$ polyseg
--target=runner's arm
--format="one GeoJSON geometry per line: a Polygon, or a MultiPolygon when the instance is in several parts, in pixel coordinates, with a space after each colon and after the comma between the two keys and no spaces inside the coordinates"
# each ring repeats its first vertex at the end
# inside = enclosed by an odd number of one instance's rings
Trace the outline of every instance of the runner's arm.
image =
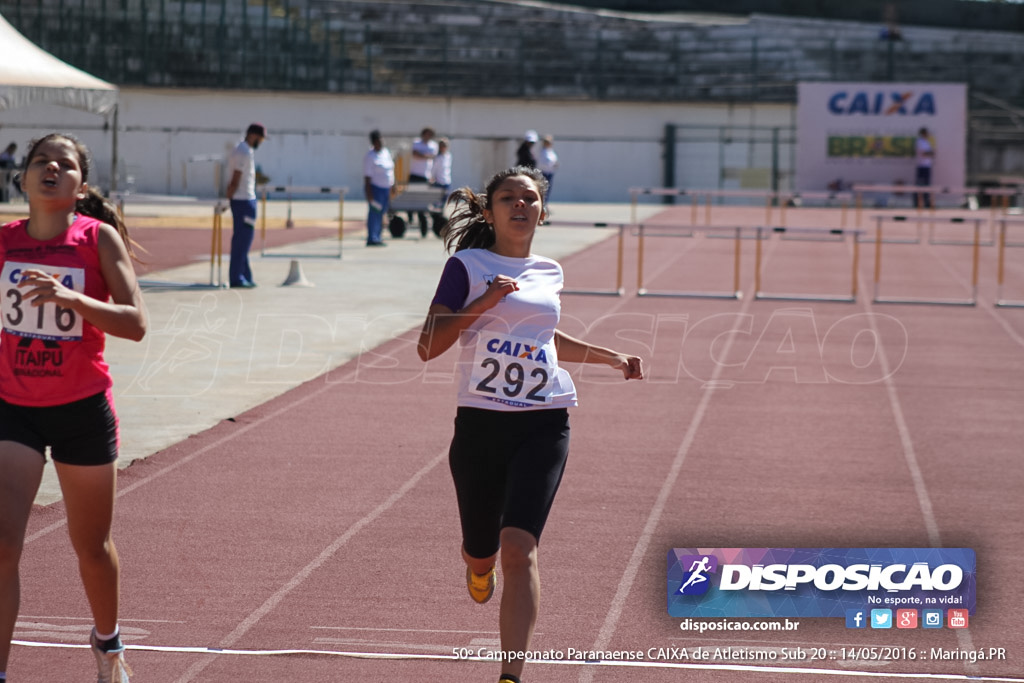
{"type": "Polygon", "coordinates": [[[643,379],[642,358],[620,353],[604,347],[596,346],[570,336],[556,329],[554,338],[559,361],[599,364],[606,364],[613,368],[622,370],[625,379],[643,379]]]}
{"type": "Polygon", "coordinates": [[[426,320],[420,334],[417,351],[421,360],[428,361],[447,351],[458,339],[461,333],[488,311],[496,306],[505,295],[518,289],[515,279],[502,275],[497,275],[482,295],[457,312],[442,304],[434,304],[429,308],[426,320]]]}
{"type": "Polygon", "coordinates": [[[120,236],[112,226],[103,223],[99,231],[98,244],[100,268],[110,294],[110,301],[102,301],[66,287],[48,273],[35,269],[24,270],[21,287],[25,288],[24,296],[35,307],[53,301],[59,308],[70,309],[107,334],[138,341],[144,337],[147,324],[141,294],[127,250],[120,236]]]}

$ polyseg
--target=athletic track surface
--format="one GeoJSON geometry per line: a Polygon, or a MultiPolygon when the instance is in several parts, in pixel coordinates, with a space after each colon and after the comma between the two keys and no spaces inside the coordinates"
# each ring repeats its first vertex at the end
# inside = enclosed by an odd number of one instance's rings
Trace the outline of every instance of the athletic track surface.
{"type": "MultiPolygon", "coordinates": [[[[527,682],[900,680],[903,674],[935,674],[934,679],[1024,680],[1024,589],[1018,579],[1024,560],[1024,309],[994,308],[995,248],[983,249],[977,307],[872,304],[873,246],[861,244],[856,303],[755,300],[752,294],[753,239],[742,243],[742,299],[636,297],[637,237],[625,239],[625,297],[563,296],[563,330],[646,357],[649,379],[624,383],[604,367],[573,368],[582,403],[573,413],[569,467],[541,546],[543,597],[535,650],[636,650],[729,646],[755,651],[864,645],[954,649],[1006,648],[1004,661],[657,661],[647,658],[635,666],[560,661],[527,665],[527,682]],[[672,547],[970,547],[977,551],[978,605],[967,631],[849,631],[839,619],[802,619],[796,632],[686,632],[666,612],[666,554],[672,547]]],[[[497,648],[497,602],[476,606],[465,593],[455,503],[445,459],[453,415],[452,352],[425,366],[416,358],[413,331],[350,363],[121,471],[115,536],[123,566],[122,627],[136,681],[227,683],[246,681],[494,681],[495,663],[452,658],[455,648],[497,648]]],[[[93,663],[83,644],[91,625],[57,503],[34,510],[22,567],[22,606],[10,670],[15,681],[57,683],[86,680],[93,663]]],[[[774,239],[765,241],[762,292],[843,292],[849,289],[852,242],[774,239]]],[[[731,239],[647,237],[644,262],[645,286],[652,290],[729,289],[732,280],[731,239]]],[[[970,279],[970,248],[927,243],[886,249],[886,294],[964,296],[970,279]]],[[[569,286],[607,287],[616,262],[614,238],[562,260],[569,286]]],[[[208,253],[206,231],[163,230],[155,266],[169,267],[208,253]]],[[[1007,259],[1008,282],[1024,299],[1024,253],[1007,259]]],[[[655,222],[687,222],[689,212],[665,210],[655,222]]],[[[792,212],[789,223],[820,224],[821,216],[792,212]]],[[[277,232],[283,240],[321,235],[277,232]]]]}

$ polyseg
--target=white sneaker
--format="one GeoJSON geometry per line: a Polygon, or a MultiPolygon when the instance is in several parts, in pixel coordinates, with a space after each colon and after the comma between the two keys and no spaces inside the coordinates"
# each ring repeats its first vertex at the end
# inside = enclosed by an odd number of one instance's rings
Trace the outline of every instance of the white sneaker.
{"type": "Polygon", "coordinates": [[[90,636],[90,643],[92,651],[96,659],[98,668],[97,683],[129,683],[129,677],[133,673],[124,660],[124,646],[108,652],[102,651],[98,645],[95,629],[90,636]]]}

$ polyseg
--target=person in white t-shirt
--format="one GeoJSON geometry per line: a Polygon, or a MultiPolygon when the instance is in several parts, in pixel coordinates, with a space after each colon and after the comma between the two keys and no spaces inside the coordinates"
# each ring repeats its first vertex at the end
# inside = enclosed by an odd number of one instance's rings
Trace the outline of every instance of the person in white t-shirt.
{"type": "MultiPolygon", "coordinates": [[[[915,143],[915,154],[916,164],[915,185],[925,187],[930,186],[934,155],[934,146],[927,128],[923,127],[919,130],[915,143]]],[[[932,208],[931,192],[920,192],[915,194],[915,207],[920,208],[932,208]]]]}
{"type": "MultiPolygon", "coordinates": [[[[424,127],[421,132],[420,137],[414,140],[411,149],[411,158],[409,166],[409,183],[432,183],[433,166],[439,151],[439,144],[435,139],[435,131],[429,127],[424,127]]],[[[426,211],[417,211],[417,215],[422,236],[426,236],[428,227],[426,211]]],[[[413,212],[409,211],[408,216],[411,225],[413,212]]]]}
{"type": "Polygon", "coordinates": [[[229,268],[229,287],[251,288],[256,286],[252,274],[248,256],[254,238],[257,209],[255,186],[256,173],[254,152],[267,137],[266,127],[260,123],[252,123],[247,129],[244,139],[239,142],[228,158],[228,168],[230,176],[226,194],[229,199],[233,222],[229,268]]]}
{"type": "MultiPolygon", "coordinates": [[[[537,227],[545,220],[544,193],[547,185],[539,169],[516,167],[494,175],[481,196],[466,187],[455,191],[449,201],[456,206],[442,234],[449,250],[456,250],[446,264],[419,338],[418,354],[426,362],[458,344],[460,355],[455,431],[449,454],[461,521],[467,587],[472,599],[481,604],[490,600],[497,582],[495,565],[500,548],[504,586],[499,610],[501,649],[506,652],[528,652],[539,608],[538,544],[565,467],[569,443],[568,408],[576,405],[576,388],[560,362],[602,363],[621,371],[625,379],[643,379],[642,359],[575,339],[558,330],[563,273],[558,262],[532,253],[531,244],[537,227]]],[[[500,681],[518,683],[525,662],[512,657],[502,665],[500,681]]]]}
{"type": "Polygon", "coordinates": [[[384,145],[380,131],[374,129],[370,134],[371,147],[366,153],[363,160],[364,194],[368,204],[367,231],[368,231],[367,246],[377,247],[387,245],[382,239],[383,216],[386,215],[390,199],[391,189],[395,182],[394,162],[390,152],[384,145]]]}
{"type": "Polygon", "coordinates": [[[548,189],[545,198],[545,206],[549,201],[551,188],[553,184],[553,178],[559,164],[557,155],[553,146],[553,137],[550,135],[544,135],[541,141],[542,143],[541,149],[537,157],[537,167],[542,173],[548,184],[548,189]]]}
{"type": "Polygon", "coordinates": [[[450,150],[450,143],[447,137],[438,139],[438,153],[434,160],[432,169],[431,180],[432,184],[443,189],[446,200],[452,184],[452,156],[450,150]]]}

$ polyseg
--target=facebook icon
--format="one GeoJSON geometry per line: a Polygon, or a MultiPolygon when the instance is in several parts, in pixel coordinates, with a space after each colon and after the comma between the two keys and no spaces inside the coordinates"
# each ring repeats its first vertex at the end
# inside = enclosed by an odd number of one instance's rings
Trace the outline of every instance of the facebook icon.
{"type": "Polygon", "coordinates": [[[861,609],[848,609],[846,612],[846,628],[862,629],[867,627],[867,619],[865,610],[861,609]]]}

